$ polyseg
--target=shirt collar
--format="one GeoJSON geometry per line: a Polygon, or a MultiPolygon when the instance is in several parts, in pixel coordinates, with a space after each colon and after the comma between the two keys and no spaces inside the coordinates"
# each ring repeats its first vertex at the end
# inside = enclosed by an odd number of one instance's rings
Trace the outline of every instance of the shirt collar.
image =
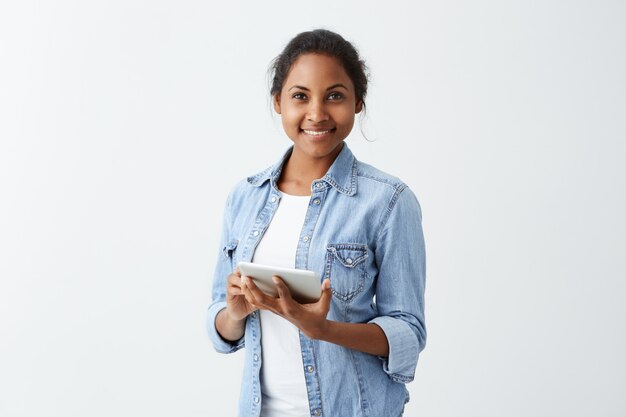
{"type": "MultiPolygon", "coordinates": [[[[357,161],[347,144],[344,141],[342,149],[325,175],[318,181],[324,181],[341,193],[352,196],[356,193],[357,187],[357,183],[356,179],[357,173],[357,161]]],[[[260,186],[270,179],[272,187],[275,187],[285,162],[291,154],[293,146],[288,149],[277,163],[261,172],[246,179],[252,185],[256,187],[260,186]]]]}

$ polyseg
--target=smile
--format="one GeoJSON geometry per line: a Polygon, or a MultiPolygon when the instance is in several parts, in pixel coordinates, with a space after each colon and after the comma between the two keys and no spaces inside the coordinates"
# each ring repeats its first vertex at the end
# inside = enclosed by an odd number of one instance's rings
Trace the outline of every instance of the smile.
{"type": "Polygon", "coordinates": [[[330,129],[322,131],[318,131],[302,129],[302,130],[305,134],[315,136],[319,136],[324,135],[331,132],[335,130],[335,128],[331,128],[333,129],[330,129]]]}

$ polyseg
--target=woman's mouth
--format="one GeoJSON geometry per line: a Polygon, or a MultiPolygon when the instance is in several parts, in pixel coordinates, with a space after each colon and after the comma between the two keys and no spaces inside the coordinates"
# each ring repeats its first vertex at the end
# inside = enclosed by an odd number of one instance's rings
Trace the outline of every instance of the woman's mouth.
{"type": "Polygon", "coordinates": [[[302,133],[303,132],[308,135],[313,136],[322,136],[326,134],[330,133],[336,130],[336,128],[330,128],[332,129],[320,130],[314,130],[302,129],[302,133]]]}

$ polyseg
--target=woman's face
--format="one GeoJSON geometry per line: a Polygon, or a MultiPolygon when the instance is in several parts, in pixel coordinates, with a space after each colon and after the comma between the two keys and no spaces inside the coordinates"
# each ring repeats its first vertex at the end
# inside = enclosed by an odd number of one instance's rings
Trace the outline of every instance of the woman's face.
{"type": "Polygon", "coordinates": [[[284,81],[281,93],[274,96],[274,109],[281,115],[283,127],[287,135],[294,143],[294,152],[313,158],[334,158],[340,151],[343,140],[349,135],[354,123],[355,114],[361,111],[363,105],[356,100],[353,83],[340,63],[335,58],[315,53],[306,53],[297,58],[284,81]]]}

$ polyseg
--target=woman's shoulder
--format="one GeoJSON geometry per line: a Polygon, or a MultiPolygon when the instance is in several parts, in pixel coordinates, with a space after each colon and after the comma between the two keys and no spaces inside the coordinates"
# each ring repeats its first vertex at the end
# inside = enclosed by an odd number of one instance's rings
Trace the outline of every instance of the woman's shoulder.
{"type": "Polygon", "coordinates": [[[421,208],[419,202],[415,194],[406,183],[396,176],[388,173],[369,164],[357,161],[356,175],[358,179],[358,187],[363,195],[370,199],[382,199],[387,205],[389,210],[393,210],[398,204],[411,206],[411,210],[421,213],[421,208]]]}
{"type": "Polygon", "coordinates": [[[406,188],[407,186],[400,178],[381,170],[369,164],[359,161],[358,160],[356,174],[359,180],[369,181],[375,183],[377,183],[382,186],[389,187],[397,191],[399,191],[406,188]]]}
{"type": "Polygon", "coordinates": [[[252,196],[257,192],[262,192],[263,185],[270,180],[273,166],[271,166],[257,173],[241,179],[232,186],[229,193],[229,200],[234,201],[248,198],[252,196]]]}

